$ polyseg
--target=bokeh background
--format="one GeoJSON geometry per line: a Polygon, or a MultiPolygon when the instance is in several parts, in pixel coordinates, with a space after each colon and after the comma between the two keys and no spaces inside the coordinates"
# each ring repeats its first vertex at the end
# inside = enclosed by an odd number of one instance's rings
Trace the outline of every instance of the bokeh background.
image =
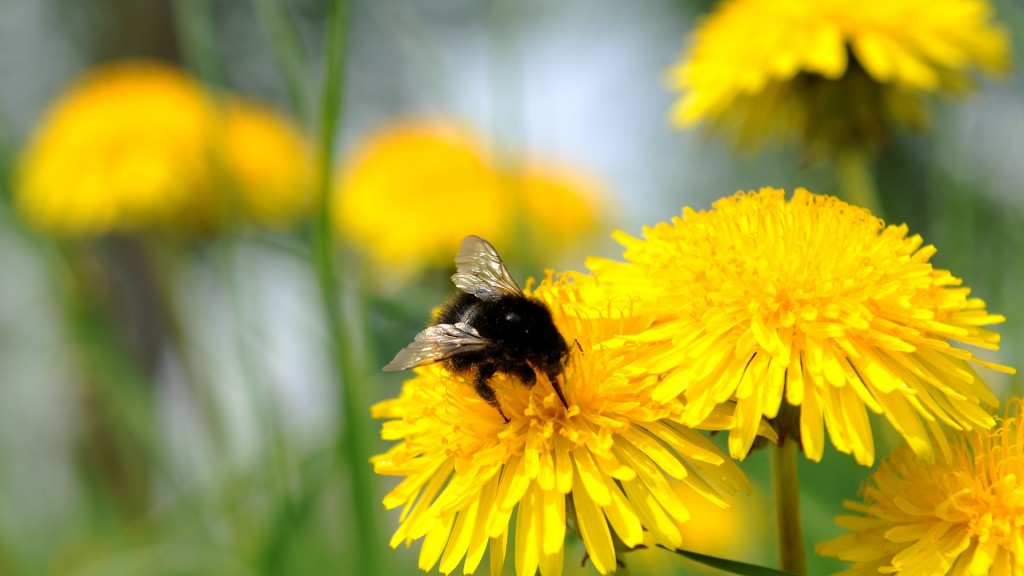
{"type": "MultiPolygon", "coordinates": [[[[284,6],[308,60],[304,75],[315,95],[322,80],[327,3],[315,0],[1,0],[0,10],[0,574],[345,574],[358,551],[352,536],[362,530],[352,509],[352,472],[340,455],[345,409],[308,246],[309,224],[281,230],[235,227],[174,248],[172,262],[154,263],[153,240],[128,233],[59,240],[24,225],[10,200],[18,158],[49,106],[78,76],[103,63],[148,57],[178,66],[213,86],[268,103],[312,134],[311,111],[296,110],[271,43],[273,8],[284,6]]],[[[725,141],[671,127],[666,117],[676,96],[667,88],[666,71],[681,55],[697,18],[714,3],[670,1],[352,0],[350,6],[343,114],[334,164],[343,172],[379,131],[417,121],[453,122],[473,133],[493,163],[504,166],[527,157],[569,168],[583,184],[578,191],[594,221],[569,240],[556,242],[537,231],[526,249],[503,254],[516,277],[539,276],[545,268],[582,269],[584,255],[618,255],[609,233],[618,228],[630,233],[741,189],[806,187],[818,193],[838,193],[832,172],[783,147],[738,154],[725,141]]],[[[922,134],[896,133],[881,156],[877,177],[887,221],[906,224],[939,249],[932,262],[963,278],[994,312],[1007,315],[998,362],[1019,367],[1024,351],[1024,81],[1016,71],[1002,80],[983,79],[970,99],[936,101],[930,129],[922,134]]],[[[336,261],[340,276],[364,293],[358,315],[370,329],[361,352],[367,366],[380,367],[426,322],[430,310],[451,290],[445,263],[392,273],[370,255],[342,250],[336,261]]],[[[728,511],[698,510],[689,528],[691,549],[754,563],[776,565],[767,455],[759,452],[743,463],[757,488],[728,511]]],[[[870,470],[831,450],[820,465],[801,462],[805,531],[810,545],[839,534],[832,521],[870,470]]],[[[647,551],[628,563],[634,573],[703,573],[701,568],[662,551],[647,551]]],[[[367,404],[397,395],[403,375],[371,372],[358,385],[367,404]]],[[[996,2],[997,18],[1011,30],[1015,55],[1023,54],[1024,6],[1008,0],[996,2]]],[[[395,573],[414,573],[416,546],[380,552],[395,573]]],[[[428,228],[432,222],[402,222],[381,206],[381,226],[402,235],[428,228]]],[[[1001,398],[1024,391],[1021,380],[992,374],[989,382],[1001,398]]],[[[597,574],[591,566],[581,567],[582,545],[569,543],[566,573],[597,574]]],[[[379,543],[387,543],[399,513],[378,507],[379,543]]],[[[811,574],[836,570],[842,563],[811,557],[811,574]]],[[[372,454],[384,450],[376,421],[366,433],[372,454]]],[[[368,498],[378,502],[394,482],[378,477],[368,498]]],[[[878,453],[887,453],[897,439],[881,436],[878,453]]],[[[462,207],[470,232],[475,215],[462,207]]]]}

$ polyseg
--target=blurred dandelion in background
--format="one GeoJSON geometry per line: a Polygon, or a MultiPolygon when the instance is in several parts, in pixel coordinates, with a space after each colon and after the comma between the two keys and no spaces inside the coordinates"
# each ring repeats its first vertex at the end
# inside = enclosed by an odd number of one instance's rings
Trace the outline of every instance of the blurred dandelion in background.
{"type": "Polygon", "coordinates": [[[466,235],[476,234],[500,243],[506,236],[505,219],[508,203],[502,194],[498,177],[487,158],[487,152],[476,136],[453,122],[422,121],[396,124],[370,136],[351,153],[349,162],[338,178],[332,217],[336,229],[367,252],[372,260],[399,274],[431,265],[450,265],[453,250],[466,235]]]}
{"type": "Polygon", "coordinates": [[[221,206],[234,214],[234,219],[276,229],[283,229],[302,221],[311,213],[313,205],[313,164],[312,147],[304,133],[287,118],[267,105],[239,97],[229,97],[221,110],[222,141],[214,143],[214,154],[218,154],[229,194],[216,194],[221,206]]]}
{"type": "MultiPolygon", "coordinates": [[[[764,565],[771,562],[762,544],[773,529],[770,512],[770,503],[761,493],[756,483],[751,494],[741,494],[729,499],[729,506],[724,508],[705,498],[691,488],[681,483],[674,483],[673,488],[687,505],[692,520],[679,525],[685,549],[696,553],[764,565]]],[[[629,570],[635,574],[676,574],[718,576],[723,574],[722,569],[692,562],[681,562],[679,557],[665,554],[660,550],[632,552],[627,558],[629,570]]]]}
{"type": "Polygon", "coordinates": [[[277,227],[293,223],[308,214],[312,203],[312,152],[302,132],[269,107],[230,95],[222,105],[214,95],[180,69],[153,61],[131,61],[104,65],[93,70],[71,86],[52,107],[19,160],[14,188],[16,205],[24,218],[35,227],[63,236],[93,236],[116,232],[200,232],[235,220],[277,227]]]}
{"type": "Polygon", "coordinates": [[[686,397],[686,424],[698,424],[724,402],[735,401],[736,428],[730,432],[729,447],[733,458],[744,458],[751,449],[762,417],[773,419],[781,438],[794,437],[810,460],[822,459],[825,429],[835,447],[867,467],[876,458],[869,412],[883,415],[921,457],[933,460],[935,448],[945,455],[949,449],[941,426],[967,430],[990,428],[994,422],[988,411],[999,402],[970,365],[975,364],[1011,373],[1013,369],[981,360],[950,342],[993,350],[998,348],[999,335],[983,326],[1002,322],[1004,317],[986,312],[984,301],[970,296],[960,279],[928,262],[936,250],[903,226],[887,226],[868,212],[834,198],[797,189],[789,201],[782,190],[767,188],[718,200],[708,212],[684,208],[682,216],[645,229],[642,239],[618,232],[626,263],[592,257],[587,264],[601,285],[612,292],[632,295],[638,312],[659,318],[656,327],[632,339],[665,344],[654,366],[674,367],[651,394],[656,401],[686,397]]]}
{"type": "Polygon", "coordinates": [[[703,19],[682,61],[670,71],[671,86],[682,93],[672,112],[672,121],[683,128],[703,123],[716,132],[731,138],[741,147],[752,147],[767,139],[802,142],[815,159],[853,148],[876,153],[892,126],[921,128],[927,118],[926,97],[935,94],[960,94],[969,90],[975,70],[997,75],[1009,70],[1010,44],[1008,31],[994,21],[994,9],[986,0],[873,0],[869,2],[776,0],[726,0],[703,19]]]}
{"type": "MultiPolygon", "coordinates": [[[[419,564],[426,572],[439,563],[441,573],[451,573],[465,557],[464,572],[474,573],[488,547],[493,574],[500,574],[511,535],[517,574],[561,574],[567,525],[578,531],[594,568],[604,575],[615,570],[623,551],[646,542],[676,548],[684,544],[680,524],[691,519],[689,505],[671,485],[677,479],[693,489],[691,497],[726,507],[725,496],[751,487],[740,469],[699,432],[681,425],[682,403],[676,399],[656,403],[652,398],[658,378],[635,368],[649,361],[648,346],[623,340],[621,334],[639,334],[650,328],[653,317],[630,314],[603,300],[592,279],[582,275],[546,278],[531,294],[551,308],[556,325],[564,337],[579,344],[566,369],[563,391],[571,407],[564,408],[550,385],[543,381],[528,390],[511,377],[497,376],[492,381],[509,423],[475,393],[471,384],[450,375],[439,363],[416,369],[416,376],[404,384],[400,397],[376,405],[373,415],[386,419],[381,436],[400,443],[373,459],[377,473],[404,478],[384,500],[388,508],[404,507],[392,546],[423,538],[419,564]],[[510,524],[515,513],[514,536],[510,524]]],[[[724,410],[714,410],[700,428],[722,429],[732,425],[724,410]]]]}
{"type": "Polygon", "coordinates": [[[197,216],[197,197],[210,191],[213,175],[207,158],[213,109],[202,86],[178,69],[153,62],[136,61],[99,67],[72,85],[50,109],[20,159],[14,186],[16,205],[24,218],[35,227],[63,235],[95,235],[118,231],[140,231],[169,226],[197,216]]]}
{"type": "Polygon", "coordinates": [[[885,459],[863,486],[859,500],[845,502],[845,506],[856,515],[837,516],[837,524],[850,532],[833,540],[819,544],[817,553],[853,562],[842,574],[863,575],[889,572],[920,575],[974,575],[989,574],[1016,575],[1024,573],[1024,428],[1021,399],[1015,398],[1008,402],[1005,414],[995,429],[970,431],[950,436],[952,458],[945,461],[927,462],[905,448],[898,449],[885,459]]]}
{"type": "Polygon", "coordinates": [[[520,197],[517,210],[521,224],[518,241],[509,252],[514,257],[518,253],[536,260],[536,253],[544,253],[556,259],[561,255],[574,252],[587,245],[587,240],[604,231],[602,227],[608,219],[610,201],[605,197],[600,183],[577,167],[535,160],[518,167],[516,171],[505,175],[511,182],[506,183],[506,188],[520,197]],[[522,254],[524,248],[536,252],[533,254],[522,254]]]}
{"type": "Polygon", "coordinates": [[[480,137],[454,121],[437,119],[394,123],[358,143],[337,180],[333,216],[334,228],[369,255],[371,262],[392,277],[407,279],[424,268],[448,268],[453,250],[465,236],[474,234],[511,247],[506,253],[514,259],[544,255],[546,259],[578,246],[587,236],[595,234],[605,214],[607,204],[596,181],[577,168],[547,160],[529,158],[507,167],[498,162],[480,137]]]}

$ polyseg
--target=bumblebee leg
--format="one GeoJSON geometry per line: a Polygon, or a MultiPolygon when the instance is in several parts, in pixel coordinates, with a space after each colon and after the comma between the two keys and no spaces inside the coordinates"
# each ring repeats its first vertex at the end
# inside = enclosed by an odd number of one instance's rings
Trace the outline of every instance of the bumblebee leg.
{"type": "MultiPolygon", "coordinates": [[[[532,389],[536,382],[536,373],[533,367],[526,363],[522,363],[513,367],[510,373],[518,378],[525,387],[532,389]]],[[[548,379],[557,395],[564,407],[569,408],[568,404],[559,384],[556,374],[547,374],[548,379]]]]}
{"type": "Polygon", "coordinates": [[[508,372],[509,374],[515,376],[527,389],[532,389],[536,382],[536,374],[533,368],[526,362],[518,364],[513,364],[508,372]]]}
{"type": "Polygon", "coordinates": [[[494,390],[489,381],[496,371],[496,367],[490,363],[484,363],[479,368],[476,376],[474,388],[478,395],[490,405],[495,408],[506,423],[511,421],[504,413],[497,398],[494,390]]]}

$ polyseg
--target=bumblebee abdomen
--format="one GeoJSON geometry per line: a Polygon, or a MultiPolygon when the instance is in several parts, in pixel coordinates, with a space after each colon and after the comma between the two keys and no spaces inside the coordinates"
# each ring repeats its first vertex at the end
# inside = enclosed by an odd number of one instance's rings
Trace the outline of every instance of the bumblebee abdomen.
{"type": "Polygon", "coordinates": [[[482,303],[479,299],[472,295],[464,292],[460,292],[447,300],[435,318],[433,324],[454,324],[462,322],[473,325],[472,321],[476,315],[475,307],[482,303]]]}
{"type": "Polygon", "coordinates": [[[449,372],[461,374],[475,368],[494,356],[492,351],[473,351],[454,355],[443,360],[444,365],[449,372]]]}

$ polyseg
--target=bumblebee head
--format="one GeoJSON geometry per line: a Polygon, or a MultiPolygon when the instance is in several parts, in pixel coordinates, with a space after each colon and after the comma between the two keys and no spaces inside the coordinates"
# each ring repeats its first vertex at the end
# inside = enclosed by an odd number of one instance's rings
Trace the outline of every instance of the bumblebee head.
{"type": "Polygon", "coordinates": [[[555,332],[550,341],[546,343],[543,348],[538,348],[539,352],[537,356],[538,367],[549,379],[554,380],[563,373],[569,358],[569,349],[564,340],[559,333],[555,332]]]}

